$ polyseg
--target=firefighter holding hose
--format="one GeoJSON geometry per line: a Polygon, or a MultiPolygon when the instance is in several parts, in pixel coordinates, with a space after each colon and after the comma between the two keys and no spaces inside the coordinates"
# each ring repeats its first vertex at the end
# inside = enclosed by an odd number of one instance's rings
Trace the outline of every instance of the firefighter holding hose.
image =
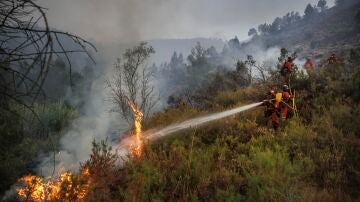
{"type": "Polygon", "coordinates": [[[265,107],[264,115],[267,121],[267,125],[270,126],[271,126],[275,129],[273,130],[277,130],[280,125],[280,121],[279,117],[281,113],[280,108],[281,97],[281,93],[276,93],[274,89],[270,89],[267,95],[266,99],[263,104],[265,107]]]}
{"type": "Polygon", "coordinates": [[[268,93],[267,98],[268,99],[264,101],[264,106],[266,107],[265,112],[265,117],[267,120],[267,124],[270,125],[276,130],[279,128],[281,119],[284,120],[288,119],[290,114],[288,113],[289,109],[295,110],[296,109],[290,106],[292,101],[293,101],[293,97],[290,92],[288,85],[284,85],[282,91],[283,92],[276,93],[272,88],[268,93]]]}
{"type": "Polygon", "coordinates": [[[277,114],[273,115],[273,114],[276,110],[275,99],[276,93],[274,89],[270,89],[267,94],[266,99],[263,104],[265,107],[264,115],[267,121],[267,126],[271,126],[272,125],[276,130],[279,125],[278,119],[275,118],[278,116],[277,114]]]}

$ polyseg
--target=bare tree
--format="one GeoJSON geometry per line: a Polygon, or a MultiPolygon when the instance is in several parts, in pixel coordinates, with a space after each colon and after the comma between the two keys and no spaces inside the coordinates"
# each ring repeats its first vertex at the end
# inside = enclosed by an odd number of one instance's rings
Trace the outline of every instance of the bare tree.
{"type": "Polygon", "coordinates": [[[253,67],[255,67],[260,75],[262,82],[265,82],[267,79],[267,72],[266,74],[267,70],[266,66],[263,62],[263,64],[259,64],[257,63],[252,55],[248,55],[247,58],[248,59],[244,62],[249,66],[250,75],[249,76],[251,79],[253,76],[251,74],[252,71],[251,71],[253,67]]]}
{"type": "Polygon", "coordinates": [[[45,96],[42,90],[43,85],[48,73],[50,65],[55,55],[59,56],[62,55],[67,59],[69,66],[69,80],[71,84],[71,64],[69,54],[77,52],[86,53],[91,58],[87,50],[87,47],[95,48],[92,44],[83,39],[78,36],[68,33],[51,29],[48,23],[46,16],[45,9],[37,4],[35,0],[1,0],[0,3],[0,109],[9,111],[9,102],[14,102],[19,103],[31,110],[32,104],[37,100],[40,95],[45,96]],[[71,41],[78,46],[78,50],[69,50],[61,44],[64,39],[71,41]]]}
{"type": "Polygon", "coordinates": [[[241,71],[242,79],[248,81],[249,85],[253,84],[254,79],[259,80],[262,82],[266,82],[268,76],[267,76],[270,69],[270,67],[265,63],[260,64],[258,63],[257,62],[252,55],[248,55],[246,60],[244,61],[240,61],[239,59],[236,65],[237,71],[241,71]],[[256,73],[258,74],[260,75],[256,75],[256,73]]]}
{"type": "Polygon", "coordinates": [[[151,78],[153,77],[153,73],[148,70],[146,62],[151,54],[155,53],[154,49],[143,42],[131,49],[127,49],[123,55],[121,60],[119,57],[115,65],[115,71],[112,79],[107,81],[112,93],[111,98],[120,110],[121,114],[129,123],[133,121],[134,113],[133,106],[138,109],[147,117],[155,105],[158,100],[154,92],[154,86],[151,85],[151,78]]]}

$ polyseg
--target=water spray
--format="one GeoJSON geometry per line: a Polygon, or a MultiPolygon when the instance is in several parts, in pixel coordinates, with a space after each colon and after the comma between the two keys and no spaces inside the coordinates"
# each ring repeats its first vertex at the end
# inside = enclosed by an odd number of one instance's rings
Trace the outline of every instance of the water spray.
{"type": "MultiPolygon", "coordinates": [[[[187,120],[183,122],[170,125],[166,127],[159,130],[149,130],[143,132],[143,137],[146,142],[150,142],[166,137],[175,133],[176,132],[186,129],[199,126],[206,123],[220,119],[222,119],[230,116],[259,106],[265,102],[263,101],[261,102],[255,103],[239,107],[229,110],[221,112],[215,113],[200,117],[187,120]]],[[[135,140],[134,137],[127,137],[121,141],[119,147],[120,155],[127,155],[127,149],[132,145],[135,140]]]]}

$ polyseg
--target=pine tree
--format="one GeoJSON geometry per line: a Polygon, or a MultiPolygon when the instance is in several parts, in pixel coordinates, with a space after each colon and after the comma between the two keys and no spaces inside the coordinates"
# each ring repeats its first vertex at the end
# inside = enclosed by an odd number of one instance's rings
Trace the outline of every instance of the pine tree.
{"type": "Polygon", "coordinates": [[[234,37],[236,38],[234,38],[230,40],[229,40],[228,44],[230,49],[233,50],[240,50],[240,41],[239,41],[237,36],[234,37]]]}
{"type": "Polygon", "coordinates": [[[359,9],[355,17],[355,20],[358,25],[360,25],[360,11],[359,9]]]}
{"type": "Polygon", "coordinates": [[[258,35],[257,30],[255,28],[251,28],[248,32],[248,36],[253,36],[256,35],[254,36],[258,35]]]}
{"type": "Polygon", "coordinates": [[[325,0],[319,0],[317,6],[318,7],[320,8],[321,12],[322,12],[327,9],[327,1],[325,0]]]}
{"type": "Polygon", "coordinates": [[[310,4],[308,4],[305,9],[304,14],[305,12],[305,16],[303,17],[307,18],[311,17],[316,13],[316,9],[310,4]]]}

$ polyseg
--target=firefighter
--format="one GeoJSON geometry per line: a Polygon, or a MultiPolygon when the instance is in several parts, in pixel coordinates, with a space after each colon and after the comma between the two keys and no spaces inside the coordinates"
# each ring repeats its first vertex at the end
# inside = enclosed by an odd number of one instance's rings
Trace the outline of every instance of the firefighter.
{"type": "Polygon", "coordinates": [[[283,85],[283,87],[282,98],[280,107],[281,113],[281,118],[284,120],[288,118],[289,116],[288,111],[290,104],[291,106],[292,97],[290,93],[290,90],[288,85],[283,85]]]}
{"type": "Polygon", "coordinates": [[[263,106],[265,106],[265,108],[264,115],[267,121],[267,125],[270,126],[271,124],[271,117],[273,112],[274,104],[275,95],[275,91],[274,89],[270,89],[267,94],[266,99],[267,100],[264,100],[263,106]]]}
{"type": "Polygon", "coordinates": [[[329,60],[327,60],[329,65],[336,64],[337,63],[337,59],[335,53],[332,53],[330,57],[327,59],[329,60]]]}
{"type": "Polygon", "coordinates": [[[279,118],[280,114],[280,110],[279,105],[280,107],[280,102],[277,98],[276,100],[276,95],[277,95],[274,89],[270,89],[265,100],[263,105],[266,107],[265,110],[264,114],[267,121],[267,125],[270,126],[272,126],[276,131],[280,125],[280,120],[279,118]]]}
{"type": "Polygon", "coordinates": [[[312,74],[314,69],[314,65],[311,59],[311,58],[308,57],[306,60],[306,61],[303,66],[309,76],[312,77],[312,74]]]}
{"type": "Polygon", "coordinates": [[[283,65],[281,71],[281,75],[283,76],[284,80],[284,84],[289,85],[290,79],[290,74],[293,70],[294,66],[293,59],[292,57],[288,57],[288,58],[284,64],[283,65]]]}
{"type": "Polygon", "coordinates": [[[271,121],[273,128],[275,131],[279,129],[278,128],[280,127],[280,121],[279,117],[280,115],[279,108],[274,107],[273,113],[272,113],[271,117],[271,121]]]}
{"type": "Polygon", "coordinates": [[[268,106],[269,102],[270,104],[271,102],[275,97],[275,93],[276,94],[274,89],[272,87],[268,92],[265,100],[264,103],[265,106],[268,106]]]}
{"type": "Polygon", "coordinates": [[[312,61],[311,58],[307,58],[305,64],[304,63],[304,68],[308,70],[309,69],[313,69],[314,66],[312,61]]]}

